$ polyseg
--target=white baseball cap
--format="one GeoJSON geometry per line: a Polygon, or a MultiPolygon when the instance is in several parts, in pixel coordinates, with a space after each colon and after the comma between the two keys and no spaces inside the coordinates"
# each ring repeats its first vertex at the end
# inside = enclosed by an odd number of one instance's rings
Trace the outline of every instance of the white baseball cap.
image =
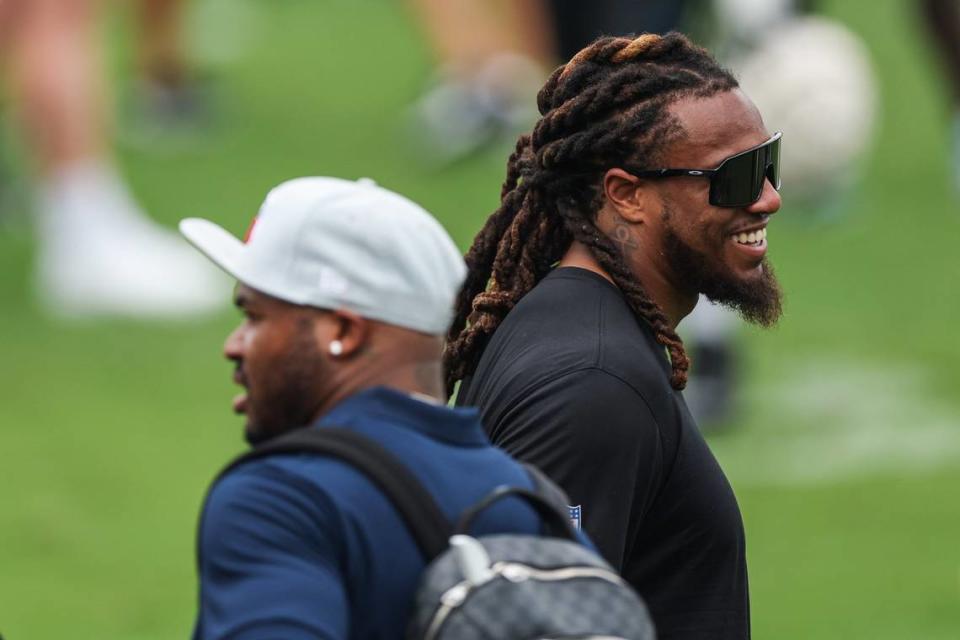
{"type": "Polygon", "coordinates": [[[442,226],[421,206],[364,178],[355,182],[331,177],[305,177],[287,181],[270,190],[243,242],[211,221],[192,217],[181,221],[178,229],[192,244],[230,275],[248,286],[286,302],[328,309],[348,309],[366,317],[433,335],[444,334],[452,319],[453,305],[467,271],[462,256],[442,226]]]}

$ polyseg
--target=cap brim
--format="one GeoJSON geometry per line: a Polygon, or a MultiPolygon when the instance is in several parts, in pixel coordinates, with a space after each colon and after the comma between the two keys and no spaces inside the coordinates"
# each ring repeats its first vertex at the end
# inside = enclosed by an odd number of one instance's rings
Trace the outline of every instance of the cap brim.
{"type": "Polygon", "coordinates": [[[180,221],[179,228],[182,235],[194,246],[228,274],[239,280],[243,280],[240,270],[245,246],[240,240],[218,225],[205,219],[195,218],[188,218],[180,221]]]}

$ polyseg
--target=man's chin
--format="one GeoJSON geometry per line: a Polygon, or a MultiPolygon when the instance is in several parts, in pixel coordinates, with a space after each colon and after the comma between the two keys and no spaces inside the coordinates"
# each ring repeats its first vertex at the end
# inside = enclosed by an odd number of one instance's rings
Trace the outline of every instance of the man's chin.
{"type": "Polygon", "coordinates": [[[244,429],[244,437],[247,443],[253,446],[260,444],[271,438],[272,434],[260,427],[255,423],[248,419],[244,429]]]}
{"type": "Polygon", "coordinates": [[[664,236],[664,254],[678,282],[690,291],[696,291],[714,302],[732,309],[748,322],[765,327],[773,326],[782,314],[782,293],[772,268],[762,252],[747,260],[743,259],[744,250],[738,249],[735,259],[723,246],[718,246],[716,252],[710,255],[693,248],[668,226],[664,236]]]}
{"type": "Polygon", "coordinates": [[[281,428],[273,426],[268,426],[261,423],[248,420],[244,429],[244,437],[247,443],[253,446],[258,445],[289,432],[291,428],[281,428]]]}
{"type": "Polygon", "coordinates": [[[734,278],[714,278],[705,280],[702,292],[709,300],[727,307],[735,311],[746,321],[765,328],[774,326],[782,315],[782,291],[770,264],[765,258],[758,267],[748,277],[734,278]]]}

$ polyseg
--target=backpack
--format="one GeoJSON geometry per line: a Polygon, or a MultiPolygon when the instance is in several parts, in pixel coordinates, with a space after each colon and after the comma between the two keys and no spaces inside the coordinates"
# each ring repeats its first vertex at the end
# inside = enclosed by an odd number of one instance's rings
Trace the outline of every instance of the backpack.
{"type": "Polygon", "coordinates": [[[264,443],[237,457],[219,474],[218,479],[236,467],[251,460],[279,453],[312,453],[339,458],[367,476],[392,503],[414,539],[427,565],[419,582],[407,630],[407,640],[552,640],[556,639],[655,640],[655,632],[646,607],[634,591],[607,562],[579,542],[570,521],[565,494],[533,465],[524,465],[532,479],[536,490],[501,486],[461,514],[452,526],[432,497],[407,467],[379,443],[355,432],[335,427],[299,429],[264,443]],[[471,524],[482,511],[508,495],[524,499],[539,515],[549,535],[499,534],[475,538],[469,535],[471,524]]]}

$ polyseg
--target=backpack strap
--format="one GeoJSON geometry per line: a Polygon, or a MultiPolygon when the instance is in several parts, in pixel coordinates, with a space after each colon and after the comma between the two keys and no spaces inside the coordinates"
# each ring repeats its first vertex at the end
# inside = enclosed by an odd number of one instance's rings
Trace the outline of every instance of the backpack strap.
{"type": "Polygon", "coordinates": [[[533,489],[529,490],[517,487],[501,486],[497,487],[480,501],[463,512],[454,526],[454,534],[468,534],[473,523],[479,514],[495,503],[508,496],[514,496],[522,499],[537,512],[548,532],[552,535],[573,540],[579,540],[568,518],[569,499],[565,492],[551,480],[537,467],[529,463],[521,463],[533,482],[533,489]]]}
{"type": "Polygon", "coordinates": [[[406,525],[425,559],[427,564],[448,548],[448,539],[451,533],[450,523],[431,495],[409,469],[391,453],[378,443],[353,431],[337,427],[301,428],[270,440],[237,457],[221,471],[214,483],[239,466],[251,461],[275,454],[292,453],[311,453],[333,457],[344,461],[365,475],[390,501],[406,525]]]}
{"type": "Polygon", "coordinates": [[[542,524],[552,536],[577,541],[577,535],[566,514],[566,507],[558,508],[539,493],[523,488],[500,485],[480,501],[463,512],[454,527],[454,534],[470,534],[470,530],[474,522],[479,515],[493,504],[507,497],[517,497],[525,501],[540,517],[542,524]]]}

